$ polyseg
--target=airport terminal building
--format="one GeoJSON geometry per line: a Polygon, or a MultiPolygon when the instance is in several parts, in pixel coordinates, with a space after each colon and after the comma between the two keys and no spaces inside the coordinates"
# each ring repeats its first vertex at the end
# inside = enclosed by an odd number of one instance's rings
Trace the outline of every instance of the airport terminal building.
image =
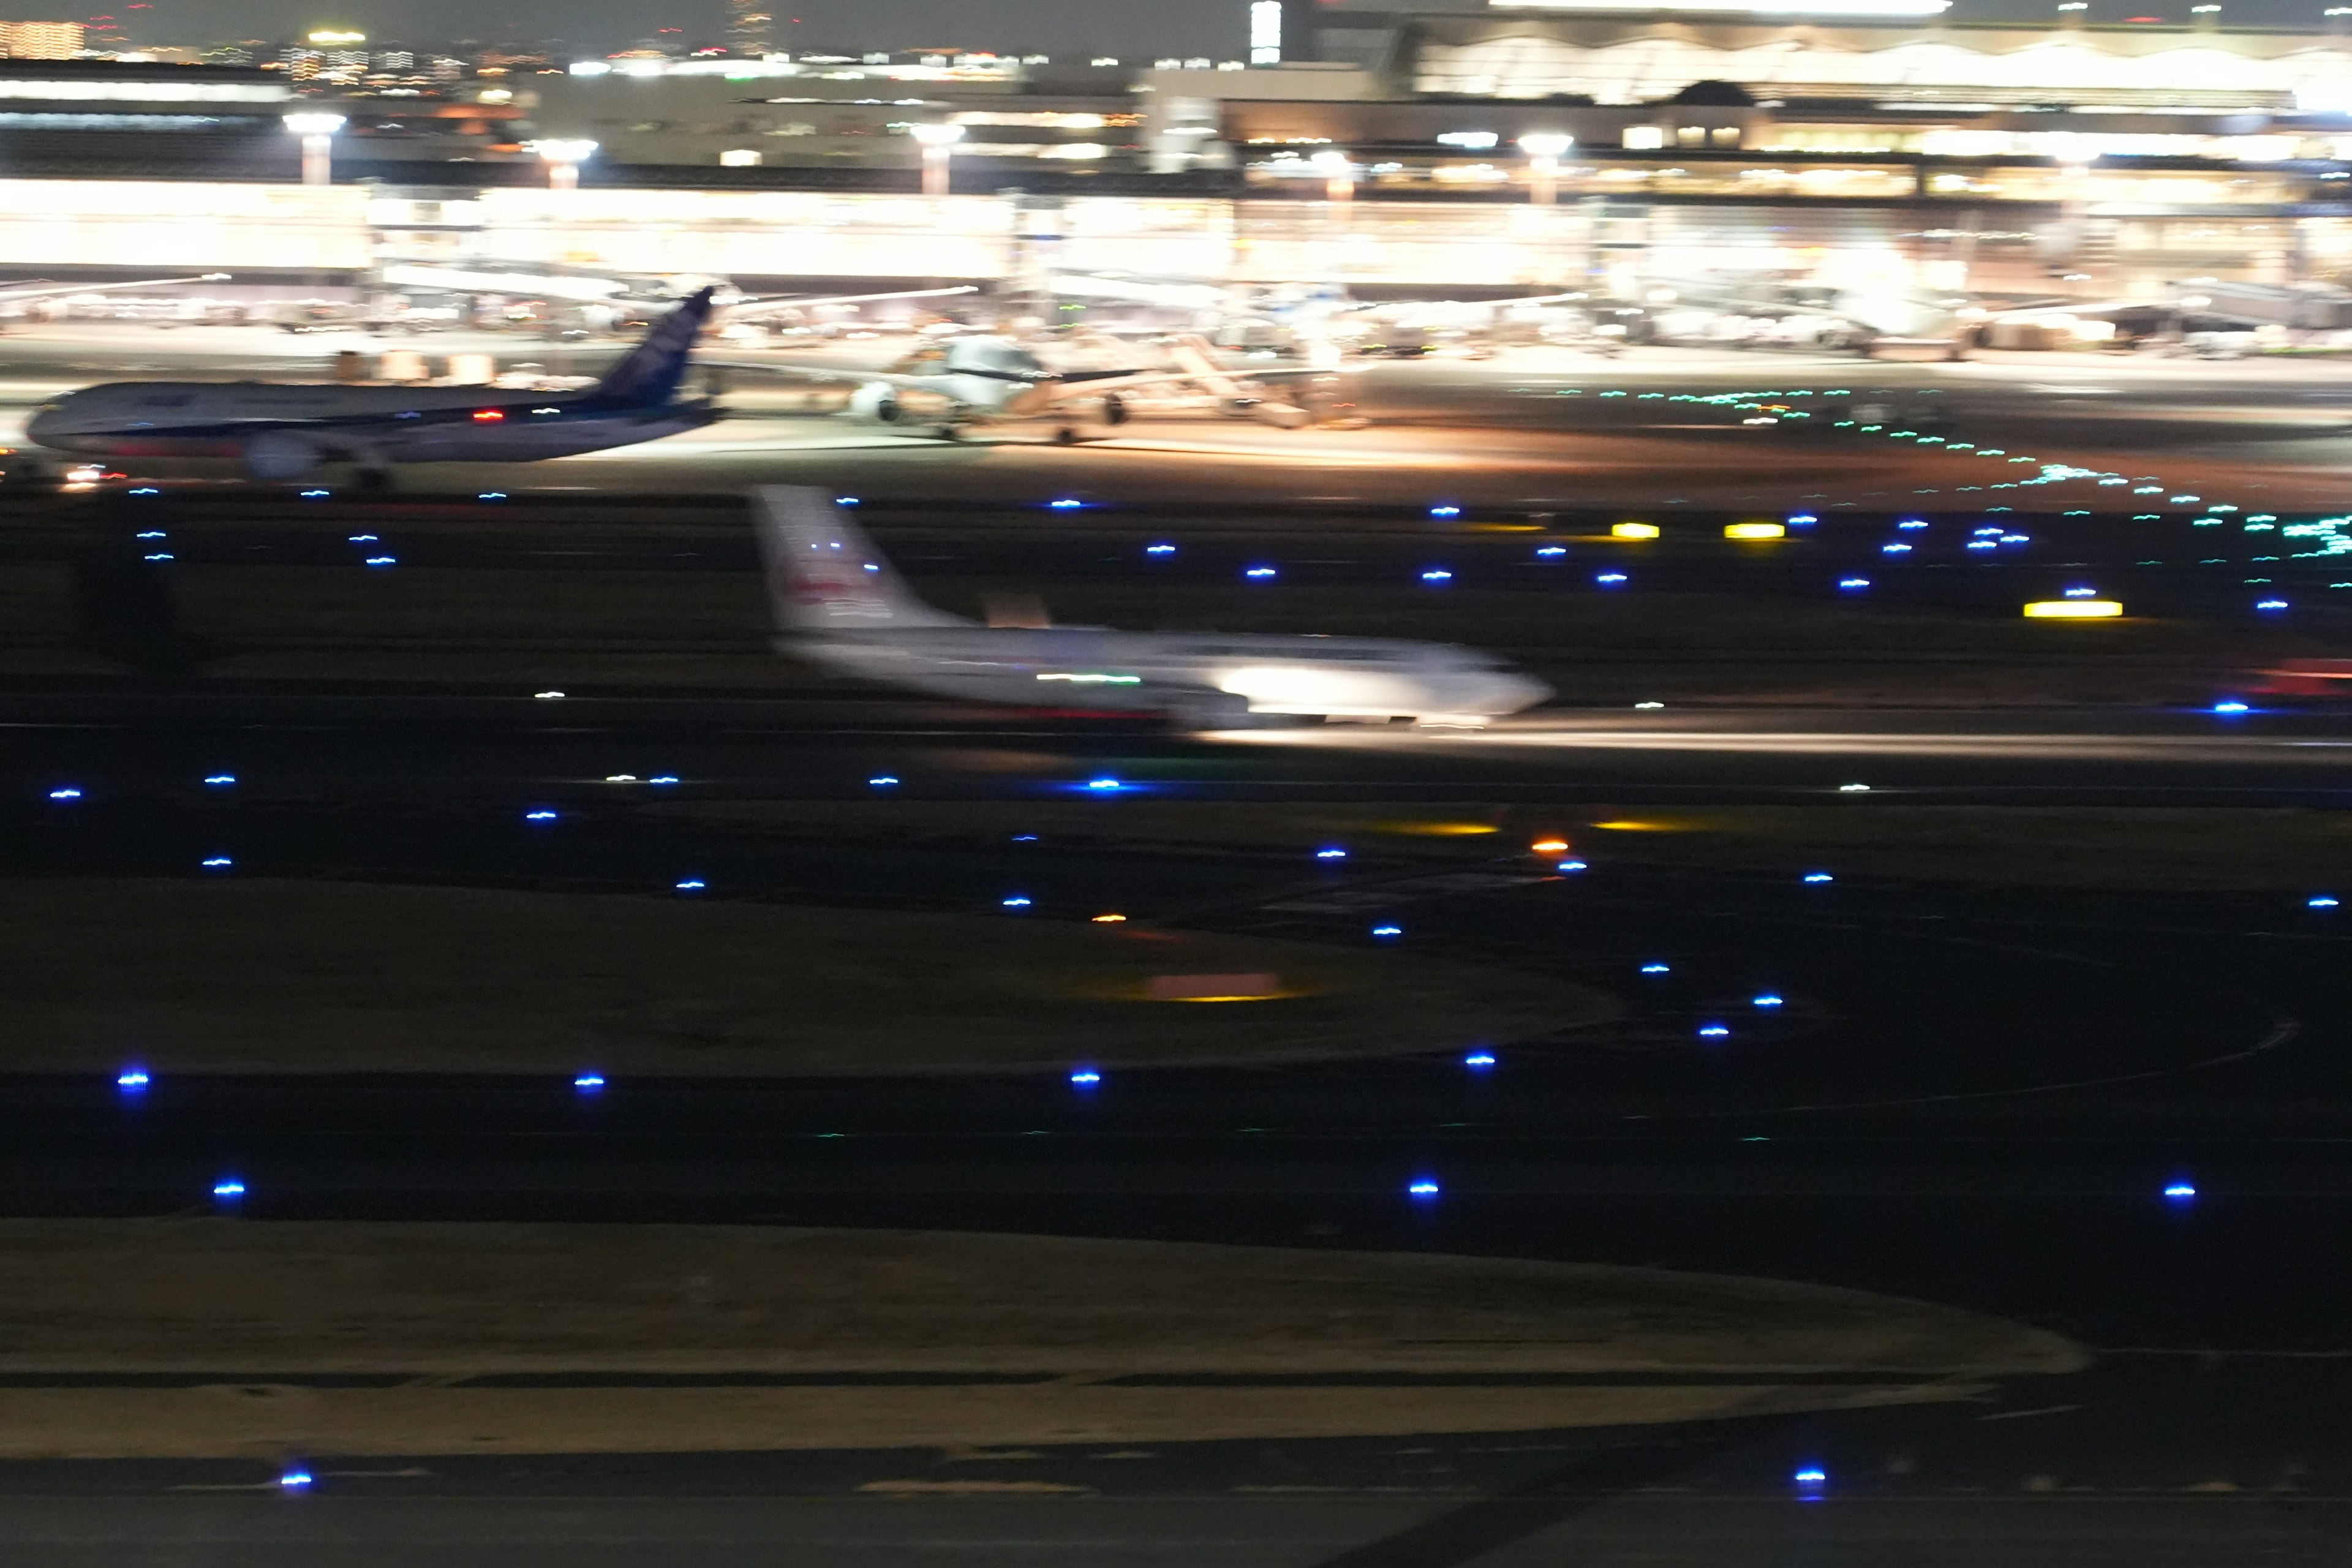
{"type": "Polygon", "coordinates": [[[2231,28],[2206,4],[2186,24],[2083,25],[2068,5],[2050,26],[1949,24],[1937,0],[1851,0],[1801,18],[1710,3],[1648,10],[1587,2],[1377,9],[1260,0],[1254,65],[1077,66],[990,59],[583,63],[562,73],[511,79],[502,101],[400,106],[349,100],[331,184],[299,184],[298,158],[256,83],[148,65],[142,85],[13,62],[0,68],[0,266],[12,273],[145,267],[365,279],[386,266],[423,262],[723,274],[766,286],[914,279],[1033,283],[1053,268],[1223,282],[1336,281],[1364,293],[1594,285],[1622,294],[1697,275],[2029,297],[2157,295],[2186,279],[2352,281],[2352,35],[2231,28]],[[573,188],[556,188],[539,147],[594,142],[573,188]],[[924,193],[925,146],[948,165],[949,195],[924,193]]]}

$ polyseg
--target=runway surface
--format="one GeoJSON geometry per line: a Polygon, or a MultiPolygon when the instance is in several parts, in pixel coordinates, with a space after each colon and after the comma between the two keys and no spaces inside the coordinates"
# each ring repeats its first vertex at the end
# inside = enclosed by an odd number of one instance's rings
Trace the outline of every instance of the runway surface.
{"type": "MultiPolygon", "coordinates": [[[[288,1217],[614,1219],[929,1226],[1581,1259],[1804,1279],[1970,1307],[2049,1326],[2093,1351],[2092,1369],[1928,1406],[1643,1429],[1318,1442],[341,1463],[330,1454],[170,1464],[52,1460],[0,1467],[0,1538],[43,1563],[283,1564],[826,1562],[1496,1568],[1531,1563],[2172,1563],[2336,1561],[2347,1539],[2346,1067],[2352,1012],[2336,895],[2352,895],[2352,858],[2315,829],[2301,864],[2261,824],[2332,825],[2351,787],[2352,716],[2336,698],[2269,690],[2281,666],[2352,652],[2340,480],[2352,384],[2330,365],[1998,355],[1954,367],[1662,350],[1379,365],[1351,378],[1370,428],[1289,433],[1216,417],[1165,418],[1066,450],[1016,429],[954,447],[853,426],[802,391],[736,383],[737,417],[690,438],[527,469],[443,469],[388,500],[242,484],[224,466],[167,465],[88,490],[0,489],[0,874],[336,879],[735,900],[1229,931],[1473,958],[1594,984],[1625,1005],[1618,1024],[1387,1061],[1118,1074],[1082,1093],[1064,1077],[615,1082],[592,1100],[562,1080],[162,1077],[135,1097],[100,1077],[24,1074],[0,1098],[0,1208],[17,1215],[185,1215],[234,1171],[251,1224],[288,1217]],[[962,613],[1028,591],[1070,623],[1422,636],[1496,649],[1559,689],[1554,704],[1474,732],[1334,725],[1188,734],[1131,717],[987,710],[828,679],[772,650],[736,491],[753,482],[813,482],[846,496],[922,593],[962,613]],[[1931,876],[1762,847],[1714,863],[1590,827],[1606,807],[2173,807],[2179,833],[2264,849],[2247,878],[1931,876]],[[1355,803],[1447,810],[1460,841],[1371,830],[1336,841],[1276,813],[1355,803]],[[2027,624],[2019,605],[2074,586],[2123,599],[2130,614],[2101,626],[2027,624]],[[1475,831],[1550,813],[1576,833],[1576,868],[1475,831]],[[1180,834],[1119,812],[1230,810],[1249,832],[1180,834]],[[1084,835],[965,816],[1080,804],[1084,835]],[[1723,525],[1767,517],[1790,537],[1738,543],[1723,525]],[[855,805],[856,825],[761,811],[855,805]]],[[[6,412],[99,374],[281,370],[347,344],[26,330],[0,340],[6,412]]]]}

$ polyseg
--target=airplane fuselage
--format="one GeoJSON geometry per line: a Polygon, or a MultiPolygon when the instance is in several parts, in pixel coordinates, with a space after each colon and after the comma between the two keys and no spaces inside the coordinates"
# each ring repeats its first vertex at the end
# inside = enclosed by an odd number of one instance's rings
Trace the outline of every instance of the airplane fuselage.
{"type": "Polygon", "coordinates": [[[1234,711],[1366,718],[1491,715],[1529,707],[1549,694],[1544,685],[1479,652],[1452,646],[1383,639],[1262,635],[1135,633],[1093,628],[1004,628],[953,626],[860,630],[829,626],[778,639],[778,648],[858,677],[947,697],[994,703],[1150,711],[1166,710],[1174,693],[1214,694],[1234,711]]]}
{"type": "Polygon", "coordinates": [[[53,449],[121,458],[208,457],[251,458],[257,442],[278,441],[309,448],[320,458],[388,462],[431,460],[525,461],[566,456],[656,438],[707,425],[719,416],[708,404],[674,402],[638,405],[584,393],[546,394],[478,387],[354,386],[334,384],[142,382],[107,384],[74,392],[40,407],[27,426],[28,439],[53,449]]]}

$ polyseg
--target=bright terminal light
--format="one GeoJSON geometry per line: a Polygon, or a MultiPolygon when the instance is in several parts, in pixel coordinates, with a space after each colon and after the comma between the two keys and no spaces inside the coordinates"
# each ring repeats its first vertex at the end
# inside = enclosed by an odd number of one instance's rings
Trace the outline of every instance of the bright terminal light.
{"type": "Polygon", "coordinates": [[[1496,146],[1500,140],[1499,134],[1490,131],[1462,131],[1439,133],[1434,139],[1438,144],[1471,150],[1486,150],[1496,146]]]}
{"type": "Polygon", "coordinates": [[[2097,599],[2063,599],[2054,601],[2028,602],[2021,609],[2026,618],[2087,619],[2117,617],[2123,615],[2123,606],[2118,601],[2097,599]]]}
{"type": "Polygon", "coordinates": [[[552,163],[577,163],[585,160],[597,151],[599,144],[596,141],[584,139],[547,139],[524,142],[525,149],[535,153],[544,161],[552,163]]]}
{"type": "Polygon", "coordinates": [[[1725,527],[1724,535],[1727,539],[1744,540],[1780,539],[1786,537],[1787,529],[1783,523],[1767,521],[1734,522],[1725,527]]]}
{"type": "Polygon", "coordinates": [[[283,115],[283,123],[289,132],[300,135],[333,135],[346,123],[346,117],[339,114],[313,112],[299,112],[283,115]]]}
{"type": "Polygon", "coordinates": [[[1624,521],[1612,525],[1611,536],[1621,539],[1638,540],[1654,539],[1660,537],[1661,531],[1657,525],[1637,521],[1624,521]]]}
{"type": "Polygon", "coordinates": [[[1574,144],[1573,136],[1564,132],[1531,132],[1518,137],[1517,144],[1521,151],[1533,158],[1556,158],[1565,155],[1574,144]]]}
{"type": "Polygon", "coordinates": [[[908,125],[908,134],[927,147],[942,147],[949,146],[962,140],[965,134],[965,127],[960,124],[922,122],[908,125]]]}
{"type": "Polygon", "coordinates": [[[366,35],[362,32],[345,30],[320,30],[309,33],[307,41],[313,45],[329,46],[345,46],[366,42],[366,35]]]}

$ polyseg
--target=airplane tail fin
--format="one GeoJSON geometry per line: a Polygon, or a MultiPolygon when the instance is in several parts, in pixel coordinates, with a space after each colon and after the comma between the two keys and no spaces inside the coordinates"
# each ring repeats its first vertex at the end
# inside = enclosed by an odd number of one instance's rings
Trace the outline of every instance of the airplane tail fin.
{"type": "Polygon", "coordinates": [[[777,630],[789,634],[845,629],[874,630],[909,626],[941,626],[971,624],[920,602],[867,538],[823,491],[794,487],[762,487],[755,493],[754,519],[777,630]]]}
{"type": "Polygon", "coordinates": [[[1171,353],[1178,367],[1202,384],[1205,390],[1221,396],[1236,396],[1239,390],[1233,376],[1216,363],[1212,348],[1205,338],[1198,334],[1188,333],[1177,336],[1171,345],[1171,353]]]}
{"type": "Polygon", "coordinates": [[[643,340],[593,389],[598,399],[642,405],[666,404],[674,397],[683,379],[692,350],[713,309],[714,286],[706,286],[689,296],[650,327],[643,340]]]}

